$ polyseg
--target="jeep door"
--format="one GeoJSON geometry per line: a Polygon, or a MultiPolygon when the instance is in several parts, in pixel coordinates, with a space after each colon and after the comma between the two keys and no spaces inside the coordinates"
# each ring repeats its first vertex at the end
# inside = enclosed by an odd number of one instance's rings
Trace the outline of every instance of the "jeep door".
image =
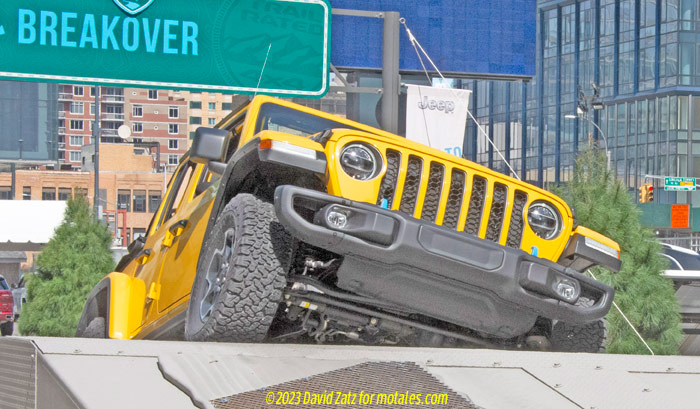
{"type": "Polygon", "coordinates": [[[162,313],[178,305],[186,306],[185,302],[191,290],[193,281],[196,274],[198,260],[208,220],[215,199],[215,187],[203,188],[209,185],[210,180],[213,176],[208,170],[206,166],[199,164],[190,178],[190,182],[180,197],[176,197],[170,208],[171,217],[163,224],[163,228],[168,231],[165,236],[164,245],[168,245],[161,260],[161,268],[159,279],[161,293],[158,303],[158,312],[162,313]]]}
{"type": "Polygon", "coordinates": [[[187,184],[189,177],[195,169],[187,160],[183,160],[176,170],[169,183],[164,199],[154,217],[149,228],[143,249],[127,267],[124,272],[144,281],[146,289],[145,309],[142,322],[142,328],[157,318],[157,311],[154,305],[159,296],[160,292],[157,280],[160,272],[165,249],[162,244],[168,229],[162,228],[167,205],[171,197],[177,194],[183,184],[187,184]]]}

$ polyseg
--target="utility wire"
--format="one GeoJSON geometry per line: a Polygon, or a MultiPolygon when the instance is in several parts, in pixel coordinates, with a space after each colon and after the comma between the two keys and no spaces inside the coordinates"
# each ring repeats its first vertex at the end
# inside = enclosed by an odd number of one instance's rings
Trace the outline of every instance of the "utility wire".
{"type": "MultiPolygon", "coordinates": [[[[407,26],[405,18],[401,18],[400,22],[404,27],[407,34],[417,54],[424,71],[430,82],[430,77],[418,50],[419,49],[425,56],[434,69],[443,80],[447,80],[442,73],[437,67],[429,55],[415,37],[407,26]]],[[[480,131],[486,138],[490,144],[509,169],[513,176],[519,180],[521,180],[520,176],[515,171],[509,162],[504,156],[473,115],[469,108],[467,106],[467,112],[469,116],[474,122],[480,131]]],[[[458,97],[456,93],[453,89],[454,96],[458,97]]]]}
{"type": "MultiPolygon", "coordinates": [[[[423,53],[434,69],[443,80],[447,80],[446,79],[417,39],[415,37],[407,26],[405,18],[401,18],[400,22],[404,27],[409,38],[417,54],[424,71],[430,82],[430,77],[428,72],[418,51],[418,48],[423,53]]],[[[481,126],[468,108],[467,107],[467,112],[470,118],[474,121],[478,128],[511,171],[514,176],[519,180],[522,180],[510,164],[506,159],[498,148],[481,126]]],[[[651,355],[656,355],[620,308],[615,301],[612,302],[614,306],[644,345],[650,351],[651,355]]],[[[598,280],[590,270],[588,272],[593,278],[598,280]]],[[[457,94],[453,92],[457,98],[457,94]]]]}
{"type": "MultiPolygon", "coordinates": [[[[621,315],[636,335],[650,352],[653,357],[655,354],[648,344],[634,326],[631,322],[619,307],[617,303],[613,300],[612,304],[621,315]]],[[[593,279],[597,280],[594,274],[589,270],[588,273],[593,279]]]]}

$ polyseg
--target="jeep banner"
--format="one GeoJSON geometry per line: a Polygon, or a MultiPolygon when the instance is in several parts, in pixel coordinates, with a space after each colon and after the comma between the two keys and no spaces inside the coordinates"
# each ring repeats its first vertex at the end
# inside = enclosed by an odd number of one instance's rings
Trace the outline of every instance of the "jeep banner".
{"type": "Polygon", "coordinates": [[[467,116],[468,105],[471,91],[465,90],[408,85],[406,120],[406,138],[460,157],[462,153],[467,116]]]}

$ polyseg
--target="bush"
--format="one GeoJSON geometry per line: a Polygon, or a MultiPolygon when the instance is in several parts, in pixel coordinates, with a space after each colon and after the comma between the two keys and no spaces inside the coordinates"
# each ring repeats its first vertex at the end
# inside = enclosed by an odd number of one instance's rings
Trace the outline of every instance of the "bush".
{"type": "MultiPolygon", "coordinates": [[[[672,281],[661,274],[669,265],[662,255],[662,249],[651,230],[642,226],[640,222],[640,210],[630,199],[626,186],[620,181],[615,179],[613,172],[607,168],[607,157],[602,153],[588,150],[581,153],[577,159],[573,180],[558,192],[575,210],[579,224],[597,231],[617,241],[621,248],[622,269],[618,274],[612,274],[607,270],[597,267],[592,270],[596,277],[615,288],[615,301],[656,354],[677,354],[683,335],[681,330],[679,307],[672,281]]],[[[650,353],[613,306],[607,317],[608,327],[608,352],[627,354],[648,354],[650,353]]]]}
{"type": "Polygon", "coordinates": [[[63,222],[55,231],[53,236],[37,259],[37,273],[27,284],[28,303],[24,306],[19,322],[20,333],[27,335],[73,337],[87,296],[94,286],[108,273],[113,270],[114,264],[110,247],[112,238],[106,226],[98,222],[92,213],[89,204],[85,198],[81,197],[68,201],[63,222]]]}

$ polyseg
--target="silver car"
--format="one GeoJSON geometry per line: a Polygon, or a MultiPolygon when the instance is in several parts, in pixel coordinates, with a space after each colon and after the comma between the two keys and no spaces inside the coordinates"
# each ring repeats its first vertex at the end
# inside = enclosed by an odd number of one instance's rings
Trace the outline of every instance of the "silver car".
{"type": "Polygon", "coordinates": [[[26,294],[25,279],[22,275],[18,283],[12,285],[12,290],[14,309],[14,317],[15,321],[19,318],[22,308],[23,304],[27,302],[26,294]]]}

